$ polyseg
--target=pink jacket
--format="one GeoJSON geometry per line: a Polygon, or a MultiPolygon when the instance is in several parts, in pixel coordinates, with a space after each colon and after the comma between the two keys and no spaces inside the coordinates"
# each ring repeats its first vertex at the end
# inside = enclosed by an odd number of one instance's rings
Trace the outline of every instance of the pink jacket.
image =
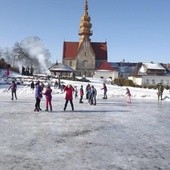
{"type": "Polygon", "coordinates": [[[52,97],[51,92],[52,94],[52,89],[49,87],[47,87],[45,93],[42,93],[47,97],[45,98],[51,99],[52,97]]]}

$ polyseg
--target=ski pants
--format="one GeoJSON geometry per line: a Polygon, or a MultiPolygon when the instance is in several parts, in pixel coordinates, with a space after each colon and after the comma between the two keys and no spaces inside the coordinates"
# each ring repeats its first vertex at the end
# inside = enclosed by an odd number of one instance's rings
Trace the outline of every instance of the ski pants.
{"type": "Polygon", "coordinates": [[[73,110],[74,110],[73,101],[71,100],[67,100],[66,99],[64,109],[65,111],[67,107],[68,101],[70,101],[70,102],[72,109],[73,110]]]}

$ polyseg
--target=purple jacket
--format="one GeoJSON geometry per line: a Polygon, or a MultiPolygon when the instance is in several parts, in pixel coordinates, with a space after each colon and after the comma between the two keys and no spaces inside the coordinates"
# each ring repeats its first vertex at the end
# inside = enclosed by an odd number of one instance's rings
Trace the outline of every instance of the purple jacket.
{"type": "Polygon", "coordinates": [[[42,87],[38,84],[36,85],[35,94],[35,98],[40,98],[41,100],[42,96],[42,87]]]}
{"type": "Polygon", "coordinates": [[[13,92],[16,91],[17,87],[16,83],[14,82],[10,85],[9,90],[10,88],[13,92]]]}

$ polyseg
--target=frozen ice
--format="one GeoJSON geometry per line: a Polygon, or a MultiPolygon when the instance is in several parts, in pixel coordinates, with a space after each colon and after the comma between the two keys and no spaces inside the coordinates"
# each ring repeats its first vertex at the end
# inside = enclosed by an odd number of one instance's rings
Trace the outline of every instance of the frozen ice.
{"type": "MultiPolygon", "coordinates": [[[[101,83],[92,84],[97,88],[98,93],[97,98],[97,106],[89,105],[85,98],[83,99],[84,103],[80,104],[78,98],[74,98],[74,103],[75,111],[72,111],[69,103],[65,113],[63,110],[65,100],[64,95],[59,89],[53,89],[53,101],[52,99],[53,108],[53,112],[45,112],[45,98],[42,99],[41,104],[42,112],[34,112],[34,108],[35,102],[34,93],[29,86],[18,86],[17,92],[18,100],[11,100],[11,93],[7,90],[9,85],[0,85],[0,163],[0,169],[5,170],[11,169],[16,170],[30,169],[33,170],[96,170],[146,170],[166,170],[170,169],[170,109],[169,90],[164,91],[163,101],[157,101],[156,90],[135,88],[129,87],[132,94],[132,103],[127,103],[125,93],[127,88],[108,85],[108,99],[102,99],[103,95],[102,87],[101,83]]],[[[87,83],[79,82],[70,82],[74,85],[80,86],[82,83],[85,88],[87,83]]]]}

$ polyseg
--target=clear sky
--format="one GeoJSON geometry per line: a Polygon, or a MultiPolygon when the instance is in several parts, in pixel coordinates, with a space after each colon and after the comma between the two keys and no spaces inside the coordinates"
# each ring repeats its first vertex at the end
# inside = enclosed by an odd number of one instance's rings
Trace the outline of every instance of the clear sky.
{"type": "MultiPolygon", "coordinates": [[[[108,48],[108,62],[116,62],[124,60],[127,62],[157,62],[170,63],[170,0],[88,0],[89,14],[91,19],[93,35],[91,37],[91,42],[107,42],[108,48]]],[[[45,47],[50,50],[52,62],[58,61],[62,61],[63,41],[79,41],[79,35],[78,35],[81,16],[84,14],[84,0],[0,0],[0,47],[3,48],[7,47],[11,48],[15,43],[20,41],[29,36],[38,36],[43,42],[45,47]]]]}

